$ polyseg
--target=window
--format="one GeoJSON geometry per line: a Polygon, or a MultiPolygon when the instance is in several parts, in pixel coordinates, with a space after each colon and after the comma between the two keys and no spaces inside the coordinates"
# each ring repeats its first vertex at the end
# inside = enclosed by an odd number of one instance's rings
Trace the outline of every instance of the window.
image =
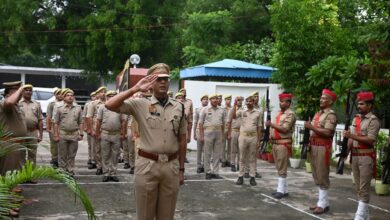
{"type": "Polygon", "coordinates": [[[37,92],[38,94],[38,100],[46,100],[50,99],[53,95],[53,93],[51,92],[47,92],[39,91],[37,92]]]}

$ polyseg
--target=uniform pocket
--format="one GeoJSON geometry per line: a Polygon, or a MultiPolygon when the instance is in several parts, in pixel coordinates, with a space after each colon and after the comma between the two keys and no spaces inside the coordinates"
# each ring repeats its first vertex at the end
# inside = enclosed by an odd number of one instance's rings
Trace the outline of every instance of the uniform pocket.
{"type": "Polygon", "coordinates": [[[135,162],[135,174],[143,175],[149,172],[150,171],[153,164],[153,162],[147,159],[140,157],[138,157],[135,162]]]}
{"type": "Polygon", "coordinates": [[[172,170],[174,174],[178,175],[179,173],[179,165],[180,167],[179,162],[176,158],[176,160],[171,161],[169,164],[170,169],[172,170]]]}
{"type": "Polygon", "coordinates": [[[148,126],[154,129],[160,128],[161,126],[161,119],[159,117],[155,116],[149,116],[145,119],[147,120],[147,124],[150,125],[148,126]]]}

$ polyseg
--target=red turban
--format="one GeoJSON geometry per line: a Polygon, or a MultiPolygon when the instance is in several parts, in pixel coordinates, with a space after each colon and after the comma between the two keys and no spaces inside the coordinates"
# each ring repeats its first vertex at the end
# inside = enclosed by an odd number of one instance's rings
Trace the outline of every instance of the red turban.
{"type": "Polygon", "coordinates": [[[337,99],[337,95],[331,91],[327,89],[323,89],[322,94],[324,94],[328,96],[334,101],[338,100],[337,99]]]}
{"type": "Polygon", "coordinates": [[[292,94],[290,93],[282,93],[280,94],[279,95],[279,100],[281,101],[286,99],[291,100],[292,98],[292,94]]]}
{"type": "Polygon", "coordinates": [[[374,93],[372,92],[359,92],[357,95],[357,100],[360,101],[369,101],[374,100],[374,93]]]}

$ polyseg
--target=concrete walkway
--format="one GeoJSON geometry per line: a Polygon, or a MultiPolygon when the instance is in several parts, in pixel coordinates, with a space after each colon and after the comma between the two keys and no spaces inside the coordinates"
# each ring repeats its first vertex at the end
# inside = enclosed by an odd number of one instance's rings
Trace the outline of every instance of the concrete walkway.
{"type": "MultiPolygon", "coordinates": [[[[337,176],[333,170],[331,174],[330,209],[328,213],[318,216],[311,214],[308,207],[316,202],[317,196],[317,189],[314,185],[311,175],[303,169],[289,169],[288,181],[289,185],[289,197],[278,200],[272,199],[271,194],[276,189],[277,179],[274,165],[264,161],[258,160],[258,171],[264,176],[257,180],[258,185],[254,187],[249,185],[249,180],[245,179],[244,186],[236,186],[237,173],[230,172],[230,168],[220,168],[220,174],[224,179],[218,180],[205,180],[205,176],[196,173],[196,152],[190,152],[188,156],[190,163],[186,165],[186,175],[187,179],[179,194],[175,219],[182,220],[213,220],[222,219],[226,220],[281,219],[353,219],[357,206],[356,195],[350,175],[337,176]]],[[[90,197],[99,219],[135,219],[135,205],[133,185],[133,175],[128,174],[129,170],[122,169],[124,164],[119,164],[119,174],[120,182],[116,183],[111,182],[103,183],[102,176],[95,176],[95,170],[86,169],[87,155],[87,145],[85,140],[79,143],[79,149],[76,160],[77,166],[75,178],[90,197]]],[[[88,219],[80,202],[76,200],[73,194],[63,184],[48,180],[40,180],[38,184],[32,185],[21,185],[24,189],[24,196],[31,199],[31,203],[22,207],[19,219],[43,219],[47,220],[68,219],[88,219]]],[[[370,208],[371,219],[390,219],[390,196],[377,196],[372,188],[370,208]]],[[[41,147],[38,152],[38,163],[42,165],[48,165],[50,160],[50,152],[41,147]]],[[[44,140],[47,144],[47,134],[44,140]]]]}

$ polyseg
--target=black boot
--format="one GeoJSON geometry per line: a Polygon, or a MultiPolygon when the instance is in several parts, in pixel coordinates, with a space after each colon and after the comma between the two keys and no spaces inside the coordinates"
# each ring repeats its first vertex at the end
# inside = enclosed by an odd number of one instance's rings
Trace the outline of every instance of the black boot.
{"type": "Polygon", "coordinates": [[[255,178],[256,177],[251,177],[250,180],[250,185],[252,186],[256,186],[257,184],[255,178]]]}
{"type": "Polygon", "coordinates": [[[129,174],[130,172],[130,174],[134,174],[134,167],[131,167],[130,170],[129,174]]]}
{"type": "Polygon", "coordinates": [[[243,185],[243,183],[244,181],[242,176],[238,178],[236,182],[236,185],[243,185]]]}
{"type": "Polygon", "coordinates": [[[130,167],[129,163],[125,163],[124,165],[124,169],[129,169],[130,167]]]}
{"type": "Polygon", "coordinates": [[[232,172],[236,172],[236,167],[233,163],[233,165],[231,165],[231,170],[232,172]]]}
{"type": "Polygon", "coordinates": [[[99,168],[98,170],[97,168],[96,175],[102,175],[103,174],[102,169],[103,168],[99,168]]]}

